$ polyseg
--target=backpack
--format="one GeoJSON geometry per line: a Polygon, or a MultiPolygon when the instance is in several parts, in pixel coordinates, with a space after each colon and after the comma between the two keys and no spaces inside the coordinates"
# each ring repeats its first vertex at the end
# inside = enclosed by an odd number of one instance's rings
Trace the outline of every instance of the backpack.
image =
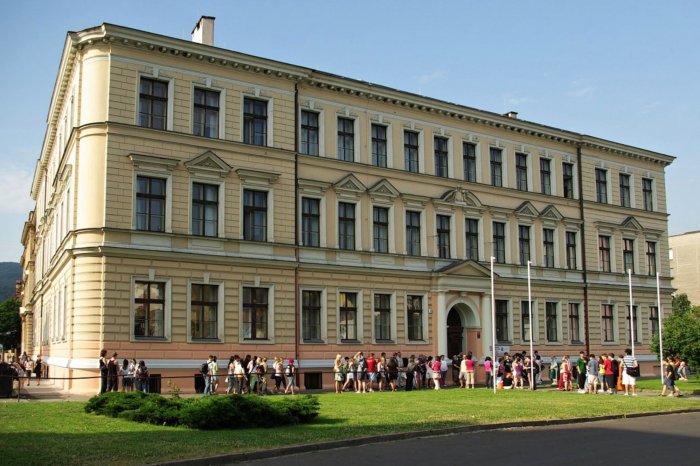
{"type": "Polygon", "coordinates": [[[209,363],[207,362],[203,362],[200,369],[200,373],[204,375],[208,374],[209,370],[209,363]]]}
{"type": "Polygon", "coordinates": [[[285,375],[288,376],[292,376],[293,374],[293,370],[294,366],[295,365],[291,364],[287,366],[285,370],[285,375]]]}

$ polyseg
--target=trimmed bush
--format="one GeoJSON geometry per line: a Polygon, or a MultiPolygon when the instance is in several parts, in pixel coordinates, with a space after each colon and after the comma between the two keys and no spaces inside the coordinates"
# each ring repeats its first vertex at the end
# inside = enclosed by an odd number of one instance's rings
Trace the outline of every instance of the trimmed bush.
{"type": "Polygon", "coordinates": [[[156,394],[112,392],[92,397],[85,407],[85,412],[127,419],[131,421],[174,426],[180,425],[203,430],[246,428],[251,427],[269,427],[311,422],[318,414],[321,407],[317,399],[309,395],[290,398],[263,398],[255,396],[211,396],[184,399],[176,398],[166,398],[156,394]]]}

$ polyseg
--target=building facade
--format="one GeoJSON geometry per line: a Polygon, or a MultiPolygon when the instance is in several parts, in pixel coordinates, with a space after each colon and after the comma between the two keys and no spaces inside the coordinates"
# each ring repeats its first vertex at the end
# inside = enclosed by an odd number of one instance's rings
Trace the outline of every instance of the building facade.
{"type": "Polygon", "coordinates": [[[700,305],[700,231],[694,231],[678,235],[669,236],[670,254],[670,271],[673,278],[672,284],[678,294],[686,294],[693,305],[700,305]]]}
{"type": "MultiPolygon", "coordinates": [[[[213,47],[213,18],[202,17],[191,42],[108,24],[68,34],[50,107],[47,132],[30,193],[37,202],[23,232],[25,283],[22,313],[24,350],[42,356],[67,390],[96,390],[95,374],[101,348],[146,361],[152,372],[189,377],[209,354],[295,357],[309,386],[332,382],[332,361],[337,353],[453,354],[470,350],[481,360],[492,352],[494,326],[498,352],[528,349],[530,338],[544,357],[620,351],[628,345],[632,326],[638,358],[649,372],[654,358],[647,346],[658,325],[656,273],[661,275],[662,307],[670,308],[670,282],[664,169],[674,157],[605,140],[424,97],[365,82],[213,47]],[[628,268],[633,285],[635,318],[629,319],[628,268]],[[528,262],[531,266],[532,322],[528,302],[528,262]],[[496,291],[491,294],[491,257],[496,291]]],[[[190,377],[178,384],[187,391],[192,385],[190,377]]]]}

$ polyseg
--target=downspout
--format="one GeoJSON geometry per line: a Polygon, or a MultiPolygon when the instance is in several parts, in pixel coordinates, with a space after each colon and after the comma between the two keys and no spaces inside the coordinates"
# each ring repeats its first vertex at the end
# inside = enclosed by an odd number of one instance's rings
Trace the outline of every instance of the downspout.
{"type": "Polygon", "coordinates": [[[299,108],[299,83],[295,82],[294,107],[294,146],[295,150],[294,157],[294,244],[295,257],[294,278],[294,299],[295,305],[294,307],[295,313],[294,352],[295,360],[299,365],[300,316],[300,300],[299,265],[300,261],[299,250],[299,204],[298,200],[299,190],[298,162],[299,148],[299,124],[298,120],[299,108]]]}
{"type": "Polygon", "coordinates": [[[581,231],[581,250],[582,256],[584,305],[584,329],[585,349],[586,355],[590,355],[589,320],[589,309],[588,288],[589,286],[587,274],[586,236],[585,231],[584,199],[583,198],[582,156],[581,143],[576,146],[578,170],[577,171],[578,184],[579,214],[581,222],[580,233],[581,231]]]}

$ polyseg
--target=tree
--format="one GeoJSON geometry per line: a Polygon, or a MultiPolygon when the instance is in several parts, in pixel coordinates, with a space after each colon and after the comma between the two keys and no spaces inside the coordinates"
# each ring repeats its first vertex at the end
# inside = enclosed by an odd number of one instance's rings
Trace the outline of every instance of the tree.
{"type": "Polygon", "coordinates": [[[21,319],[19,314],[20,302],[16,298],[12,297],[0,303],[0,342],[6,350],[19,348],[21,336],[21,319]]]}
{"type": "MultiPolygon", "coordinates": [[[[674,296],[672,304],[673,310],[670,316],[663,320],[663,341],[664,357],[677,355],[681,357],[687,358],[689,366],[700,366],[700,306],[693,306],[684,293],[678,296],[674,296]]],[[[659,354],[659,342],[658,335],[655,335],[650,346],[651,351],[659,354]]]]}

